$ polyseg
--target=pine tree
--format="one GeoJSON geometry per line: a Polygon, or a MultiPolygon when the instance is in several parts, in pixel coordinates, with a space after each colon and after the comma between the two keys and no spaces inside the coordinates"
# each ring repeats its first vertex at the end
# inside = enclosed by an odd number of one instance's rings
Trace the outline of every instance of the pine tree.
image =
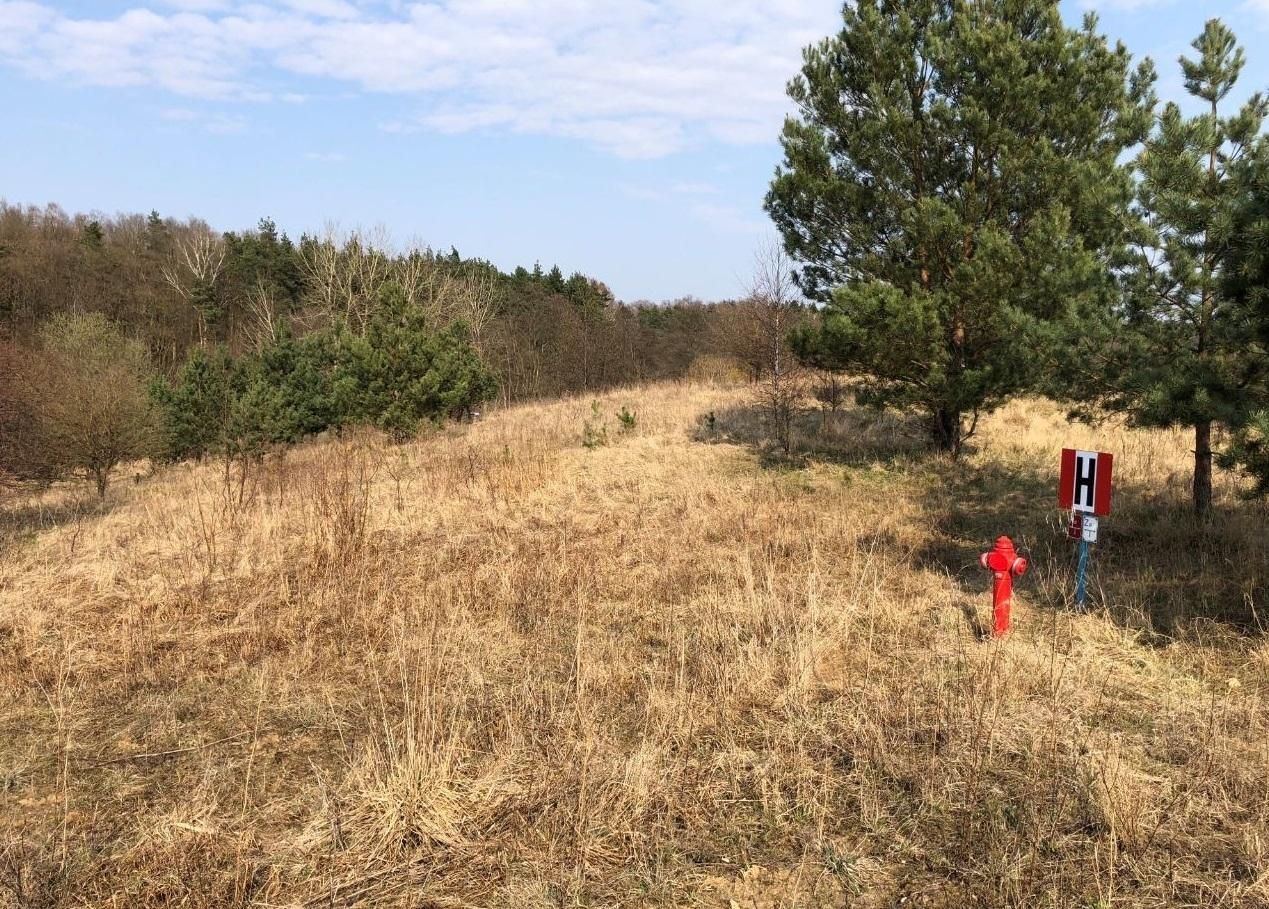
{"type": "Polygon", "coordinates": [[[1236,426],[1247,420],[1249,359],[1247,322],[1221,289],[1222,274],[1234,249],[1234,225],[1243,194],[1236,172],[1257,146],[1267,109],[1265,98],[1256,93],[1231,116],[1221,116],[1220,105],[1236,84],[1246,59],[1231,30],[1214,18],[1192,44],[1198,59],[1180,57],[1185,89],[1204,109],[1194,117],[1185,117],[1177,103],[1168,103],[1136,163],[1140,171],[1139,206],[1147,226],[1128,274],[1124,329],[1107,361],[1112,385],[1102,402],[1111,409],[1126,411],[1138,425],[1192,427],[1195,434],[1192,503],[1196,512],[1204,515],[1212,505],[1213,425],[1236,426]]]}
{"type": "Polygon", "coordinates": [[[1147,64],[1131,74],[1127,50],[1109,48],[1090,15],[1078,31],[1063,25],[1057,0],[860,0],[843,8],[844,26],[838,34],[806,50],[804,68],[788,89],[799,115],[786,121],[782,137],[784,156],[765,201],[790,253],[802,263],[799,280],[807,296],[827,303],[821,327],[799,334],[798,353],[818,366],[848,369],[865,379],[864,401],[925,410],[939,447],[956,456],[979,415],[1035,383],[1044,365],[1036,350],[1048,338],[1046,327],[1110,300],[1109,259],[1125,240],[1123,214],[1132,196],[1130,173],[1117,159],[1148,130],[1153,74],[1147,64]]]}
{"type": "Polygon", "coordinates": [[[219,334],[224,318],[224,309],[215,283],[196,277],[191,283],[189,294],[190,303],[197,313],[200,327],[200,336],[215,335],[219,334]]]}
{"type": "Polygon", "coordinates": [[[159,252],[165,249],[169,241],[169,233],[167,225],[157,210],[152,209],[147,217],[146,224],[146,248],[152,252],[159,252]]]}
{"type": "Polygon", "coordinates": [[[1255,480],[1253,495],[1269,496],[1269,144],[1260,141],[1257,154],[1248,157],[1235,173],[1244,196],[1235,216],[1229,255],[1220,289],[1228,308],[1224,318],[1234,326],[1233,333],[1243,335],[1244,345],[1238,386],[1243,396],[1240,401],[1246,417],[1234,425],[1233,439],[1219,459],[1222,466],[1242,469],[1255,480]]]}
{"type": "Polygon", "coordinates": [[[174,382],[161,378],[151,384],[151,394],[161,412],[162,452],[168,460],[176,461],[203,456],[220,448],[232,400],[233,363],[223,348],[210,353],[206,348],[196,348],[174,382]]]}
{"type": "Polygon", "coordinates": [[[299,437],[295,430],[295,421],[288,409],[284,390],[270,382],[267,374],[260,366],[259,361],[251,360],[241,363],[237,376],[235,393],[227,416],[221,451],[226,457],[244,462],[261,460],[272,447],[297,441],[299,437]]]}
{"type": "Polygon", "coordinates": [[[100,221],[93,219],[84,224],[81,231],[81,241],[85,248],[96,251],[101,249],[104,241],[104,230],[100,221]]]}
{"type": "Polygon", "coordinates": [[[498,387],[471,344],[467,327],[461,321],[433,333],[421,309],[409,304],[400,285],[390,284],[383,291],[376,311],[363,336],[344,332],[339,339],[338,364],[333,382],[333,399],[343,422],[373,424],[400,438],[409,437],[426,421],[439,422],[451,415],[477,406],[495,395],[498,387]]]}
{"type": "Polygon", "coordinates": [[[334,379],[337,369],[339,350],[333,335],[327,331],[317,331],[297,340],[288,326],[277,333],[272,342],[243,364],[251,372],[252,378],[276,392],[277,413],[271,417],[272,431],[270,441],[276,443],[292,443],[341,423],[343,419],[334,402],[334,379]]]}

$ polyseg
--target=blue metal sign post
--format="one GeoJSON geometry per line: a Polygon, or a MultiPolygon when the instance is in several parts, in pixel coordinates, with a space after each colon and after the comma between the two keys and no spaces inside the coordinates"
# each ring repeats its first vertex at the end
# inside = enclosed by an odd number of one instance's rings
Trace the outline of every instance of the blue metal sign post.
{"type": "Polygon", "coordinates": [[[1084,611],[1087,598],[1087,574],[1091,545],[1097,540],[1099,527],[1098,518],[1090,514],[1083,514],[1077,511],[1072,513],[1071,536],[1078,538],[1078,557],[1076,579],[1075,604],[1078,611],[1084,611]]]}
{"type": "Polygon", "coordinates": [[[1090,546],[1089,542],[1081,537],[1079,542],[1075,597],[1076,608],[1080,611],[1084,611],[1086,600],[1086,577],[1090,546]]]}

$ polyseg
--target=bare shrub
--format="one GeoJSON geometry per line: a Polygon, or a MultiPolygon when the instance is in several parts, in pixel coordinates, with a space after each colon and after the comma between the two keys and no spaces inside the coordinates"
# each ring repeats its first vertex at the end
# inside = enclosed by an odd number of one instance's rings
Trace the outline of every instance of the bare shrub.
{"type": "Polygon", "coordinates": [[[836,414],[843,404],[847,401],[849,388],[843,376],[838,372],[827,370],[815,370],[813,382],[813,395],[827,413],[836,414]]]}
{"type": "Polygon", "coordinates": [[[708,354],[698,354],[692,361],[688,369],[687,377],[693,381],[728,386],[738,385],[746,380],[745,370],[739,362],[731,357],[708,354]]]}
{"type": "Polygon", "coordinates": [[[791,452],[794,418],[806,394],[807,377],[804,369],[794,356],[789,344],[789,334],[803,317],[798,290],[794,281],[792,263],[780,246],[772,244],[756,256],[756,271],[746,310],[755,337],[763,353],[763,372],[759,380],[758,399],[766,415],[773,440],[786,455],[791,452]]]}
{"type": "Polygon", "coordinates": [[[149,361],[143,346],[124,338],[117,328],[100,314],[56,317],[43,328],[40,349],[15,356],[17,363],[7,377],[17,394],[8,418],[14,431],[4,442],[9,469],[18,475],[46,481],[72,473],[92,480],[99,497],[104,499],[112,472],[122,462],[145,458],[154,451],[157,441],[157,423],[147,388],[149,361]]]}
{"type": "Polygon", "coordinates": [[[333,447],[332,456],[313,466],[308,475],[306,496],[311,513],[308,529],[310,537],[310,557],[314,566],[321,570],[338,571],[360,556],[367,544],[369,534],[372,490],[378,472],[371,432],[364,433],[333,447]]]}

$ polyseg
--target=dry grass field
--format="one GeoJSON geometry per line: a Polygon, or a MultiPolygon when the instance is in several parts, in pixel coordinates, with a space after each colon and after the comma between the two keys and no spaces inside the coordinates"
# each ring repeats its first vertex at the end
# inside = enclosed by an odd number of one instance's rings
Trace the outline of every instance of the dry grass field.
{"type": "Polygon", "coordinates": [[[581,445],[590,398],[521,407],[399,447],[367,435],[309,444],[241,479],[213,463],[117,480],[105,509],[82,508],[75,488],[7,501],[0,538],[0,907],[788,907],[1269,907],[1269,646],[1260,633],[1269,553],[1264,506],[1236,503],[1228,486],[1213,525],[1201,529],[1185,514],[1186,437],[1070,426],[1045,402],[1015,404],[990,419],[960,469],[920,453],[910,425],[853,411],[801,419],[796,458],[771,458],[745,391],[699,384],[605,394],[606,445],[581,445]],[[1066,442],[1116,451],[1117,501],[1096,554],[1094,611],[1070,612],[1071,555],[1053,499],[1058,449],[1066,442]],[[998,532],[1011,532],[1035,563],[1020,585],[1013,634],[1003,642],[982,641],[991,585],[975,558],[998,532]],[[626,405],[638,416],[625,432],[613,414],[626,405]]]}

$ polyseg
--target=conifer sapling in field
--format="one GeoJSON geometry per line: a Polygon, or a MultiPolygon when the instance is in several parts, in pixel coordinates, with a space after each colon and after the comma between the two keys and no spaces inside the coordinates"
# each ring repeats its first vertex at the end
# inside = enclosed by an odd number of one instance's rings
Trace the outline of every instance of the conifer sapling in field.
{"type": "Polygon", "coordinates": [[[221,443],[232,398],[233,361],[224,349],[209,350],[203,346],[194,349],[189,359],[173,381],[159,376],[151,385],[151,393],[160,410],[161,454],[168,460],[200,459],[221,443]]]}
{"type": "Polygon", "coordinates": [[[458,322],[433,331],[422,309],[409,303],[399,284],[387,284],[362,336],[345,331],[338,338],[337,364],[334,375],[334,399],[344,422],[373,424],[402,439],[414,433],[424,421],[437,421],[469,411],[495,395],[498,386],[471,343],[466,324],[458,322]]]}
{"type": "Polygon", "coordinates": [[[477,354],[462,322],[433,331],[420,307],[409,302],[397,284],[387,285],[363,335],[343,327],[317,331],[297,338],[284,323],[258,351],[234,360],[222,351],[196,350],[175,381],[156,380],[151,391],[162,411],[166,455],[174,460],[214,453],[237,459],[258,459],[272,446],[290,444],[333,427],[361,424],[376,426],[401,439],[410,436],[423,424],[470,412],[496,393],[496,382],[477,354]]]}

